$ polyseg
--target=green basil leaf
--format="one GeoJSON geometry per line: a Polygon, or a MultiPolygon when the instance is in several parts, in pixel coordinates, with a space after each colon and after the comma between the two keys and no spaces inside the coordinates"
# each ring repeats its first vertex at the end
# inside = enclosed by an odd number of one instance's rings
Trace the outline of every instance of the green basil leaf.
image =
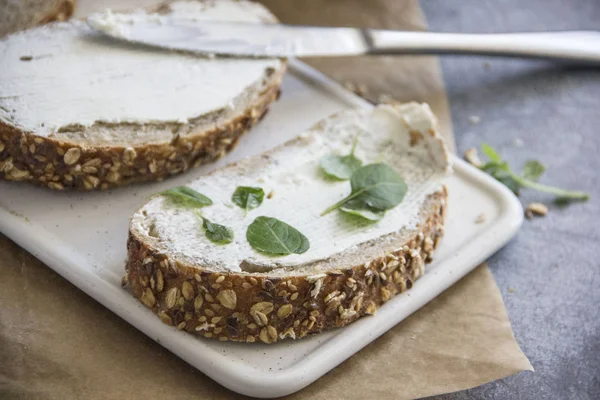
{"type": "Polygon", "coordinates": [[[380,211],[369,208],[360,208],[359,204],[354,204],[350,201],[341,206],[340,210],[348,214],[360,217],[369,221],[374,222],[381,220],[385,214],[385,211],[380,211]]]}
{"type": "Polygon", "coordinates": [[[500,163],[503,161],[502,160],[500,156],[496,151],[496,150],[492,148],[489,144],[485,143],[483,143],[481,147],[483,152],[492,162],[500,163]]]}
{"type": "Polygon", "coordinates": [[[358,134],[354,140],[350,154],[344,156],[334,155],[325,156],[320,163],[320,167],[327,177],[339,180],[346,180],[350,179],[353,173],[362,166],[362,161],[354,155],[355,150],[358,142],[358,134]]]}
{"type": "Polygon", "coordinates": [[[201,217],[203,220],[203,227],[205,231],[207,238],[213,242],[219,244],[227,244],[233,242],[234,234],[232,230],[226,226],[211,222],[206,217],[201,217]]]}
{"type": "Polygon", "coordinates": [[[310,246],[309,241],[304,235],[294,228],[286,223],[275,218],[259,216],[247,227],[246,237],[250,245],[256,250],[267,253],[276,255],[301,254],[307,251],[310,246]]]}
{"type": "Polygon", "coordinates": [[[341,180],[348,180],[356,170],[362,166],[362,161],[353,155],[340,156],[330,155],[323,158],[320,163],[320,166],[324,173],[330,178],[341,180]]]}
{"type": "Polygon", "coordinates": [[[160,193],[165,196],[169,197],[174,200],[185,205],[196,207],[201,207],[208,206],[213,204],[212,200],[206,196],[188,187],[184,186],[180,186],[160,193]]]}
{"type": "Polygon", "coordinates": [[[529,160],[525,165],[523,172],[523,178],[534,181],[538,181],[539,179],[545,171],[545,166],[539,162],[535,160],[529,160]]]}
{"type": "Polygon", "coordinates": [[[377,164],[370,164],[360,168],[353,174],[350,181],[351,185],[351,194],[337,203],[325,210],[321,215],[324,215],[344,205],[352,199],[353,209],[368,209],[376,211],[386,211],[398,205],[403,199],[408,189],[406,184],[399,174],[386,164],[379,163],[377,164]]]}
{"type": "Polygon", "coordinates": [[[245,212],[256,208],[260,206],[264,199],[265,194],[262,188],[258,187],[254,187],[238,186],[234,192],[231,199],[232,202],[240,207],[245,210],[245,212]]]}
{"type": "Polygon", "coordinates": [[[356,171],[353,175],[351,179],[352,194],[355,195],[355,202],[362,202],[374,210],[384,211],[392,208],[399,204],[403,199],[407,191],[406,184],[399,174],[386,164],[381,163],[368,165],[356,171]]]}

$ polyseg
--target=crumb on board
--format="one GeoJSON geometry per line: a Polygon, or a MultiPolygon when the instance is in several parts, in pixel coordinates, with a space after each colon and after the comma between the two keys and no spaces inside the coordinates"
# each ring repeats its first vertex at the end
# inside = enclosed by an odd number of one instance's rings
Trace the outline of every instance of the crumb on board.
{"type": "Polygon", "coordinates": [[[463,156],[465,160],[471,164],[472,165],[478,168],[481,167],[482,163],[478,155],[477,149],[472,147],[465,151],[463,156]]]}
{"type": "Polygon", "coordinates": [[[507,290],[509,293],[513,293],[517,291],[516,290],[512,288],[508,288],[507,290]]]}
{"type": "Polygon", "coordinates": [[[479,116],[473,115],[471,116],[469,116],[469,122],[474,125],[475,125],[481,122],[481,118],[479,116]]]}
{"type": "Polygon", "coordinates": [[[474,219],[475,223],[480,224],[485,222],[487,217],[485,213],[481,213],[474,219]]]}
{"type": "Polygon", "coordinates": [[[273,197],[275,193],[274,191],[270,191],[267,196],[267,200],[268,199],[274,198],[273,197]]]}
{"type": "Polygon", "coordinates": [[[355,83],[348,81],[343,82],[343,87],[359,96],[364,98],[367,94],[368,93],[368,89],[366,85],[362,83],[355,83]]]}
{"type": "Polygon", "coordinates": [[[22,218],[25,222],[29,223],[30,222],[29,218],[18,212],[8,209],[9,213],[17,217],[22,218]]]}
{"type": "Polygon", "coordinates": [[[356,87],[353,83],[349,81],[345,81],[343,84],[344,88],[352,92],[355,92],[356,88],[356,87]]]}
{"type": "Polygon", "coordinates": [[[537,216],[544,216],[547,214],[548,210],[547,206],[541,203],[537,203],[533,202],[535,203],[530,203],[526,208],[525,212],[525,216],[529,219],[531,219],[534,215],[537,216]]]}
{"type": "Polygon", "coordinates": [[[392,97],[386,94],[380,94],[377,99],[377,103],[382,104],[392,104],[397,103],[397,100],[396,100],[392,97]]]}
{"type": "Polygon", "coordinates": [[[513,145],[516,147],[520,148],[523,147],[524,143],[522,139],[519,138],[515,138],[513,141],[513,145]]]}

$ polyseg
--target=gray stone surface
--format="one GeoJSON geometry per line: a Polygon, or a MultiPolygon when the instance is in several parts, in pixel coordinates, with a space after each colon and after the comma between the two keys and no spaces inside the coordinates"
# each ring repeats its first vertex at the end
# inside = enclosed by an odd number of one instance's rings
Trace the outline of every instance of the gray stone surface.
{"type": "MultiPolygon", "coordinates": [[[[535,373],[526,372],[467,391],[436,397],[445,399],[600,399],[600,232],[598,228],[600,221],[600,68],[565,66],[543,61],[508,60],[496,58],[446,56],[442,64],[453,117],[454,130],[459,152],[485,142],[492,144],[515,167],[520,168],[527,159],[537,159],[549,167],[541,182],[591,192],[592,200],[560,208],[552,203],[552,196],[524,191],[521,202],[542,201],[551,206],[547,217],[527,221],[515,239],[490,259],[489,264],[503,295],[517,340],[535,368],[535,373]],[[482,122],[475,125],[469,122],[469,116],[479,116],[482,122]],[[515,139],[523,140],[523,147],[515,147],[515,139]]],[[[600,0],[563,1],[557,0],[453,1],[421,1],[432,31],[485,32],[485,33],[574,29],[600,29],[600,0]]]]}

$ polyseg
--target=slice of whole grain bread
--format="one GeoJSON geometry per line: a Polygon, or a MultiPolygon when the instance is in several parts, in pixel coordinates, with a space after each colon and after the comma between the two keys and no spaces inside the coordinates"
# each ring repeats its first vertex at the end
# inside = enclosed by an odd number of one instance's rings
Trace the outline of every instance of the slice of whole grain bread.
{"type": "Polygon", "coordinates": [[[445,146],[437,131],[437,121],[426,104],[409,103],[395,106],[380,106],[372,110],[350,110],[327,118],[299,137],[265,154],[246,159],[194,181],[189,186],[212,199],[213,205],[201,209],[202,216],[232,229],[234,241],[226,246],[215,245],[207,239],[202,230],[202,221],[193,210],[174,203],[166,196],[155,196],[136,212],[130,223],[126,280],[135,296],[168,324],[193,333],[222,340],[271,343],[289,337],[296,339],[330,328],[343,326],[365,315],[376,313],[376,309],[395,295],[410,289],[423,272],[442,236],[447,194],[442,182],[451,169],[445,146]],[[388,211],[381,221],[371,224],[339,212],[320,216],[322,210],[349,194],[349,182],[325,180],[319,168],[319,159],[331,153],[346,154],[357,134],[359,138],[356,154],[366,163],[382,160],[400,173],[407,183],[408,191],[402,203],[388,211]],[[308,237],[311,246],[306,253],[275,257],[255,251],[246,240],[246,228],[258,216],[273,217],[288,223],[308,237]],[[259,207],[246,213],[232,204],[230,198],[237,186],[259,186],[269,195],[259,207]]]}
{"type": "MultiPolygon", "coordinates": [[[[109,39],[89,28],[84,21],[75,20],[65,23],[55,23],[10,35],[0,41],[0,136],[0,178],[39,184],[55,189],[104,189],[136,182],[161,180],[195,166],[218,159],[235,146],[239,137],[262,118],[278,95],[286,64],[284,60],[272,59],[257,60],[225,58],[212,59],[132,45],[109,39]]],[[[260,4],[247,1],[224,0],[219,2],[201,1],[176,1],[164,3],[146,12],[176,13],[197,19],[228,19],[271,23],[276,19],[260,4]]]]}

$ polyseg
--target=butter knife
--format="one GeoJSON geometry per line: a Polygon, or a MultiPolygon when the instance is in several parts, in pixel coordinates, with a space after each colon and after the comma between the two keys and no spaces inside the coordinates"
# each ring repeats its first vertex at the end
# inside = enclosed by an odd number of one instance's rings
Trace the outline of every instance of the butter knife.
{"type": "Polygon", "coordinates": [[[90,16],[87,21],[90,26],[114,38],[147,45],[210,55],[225,55],[253,57],[351,56],[369,54],[409,54],[414,53],[441,54],[468,54],[544,58],[589,62],[600,62],[600,31],[569,31],[555,32],[488,34],[442,33],[349,28],[345,27],[320,27],[254,23],[199,21],[179,16],[149,14],[113,14],[108,12],[90,16]]]}

